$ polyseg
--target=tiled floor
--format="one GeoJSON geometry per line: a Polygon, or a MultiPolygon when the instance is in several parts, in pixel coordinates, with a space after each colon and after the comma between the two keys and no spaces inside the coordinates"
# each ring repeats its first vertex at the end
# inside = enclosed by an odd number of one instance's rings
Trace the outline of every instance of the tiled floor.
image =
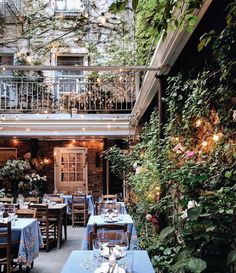
{"type": "Polygon", "coordinates": [[[73,228],[70,226],[68,226],[68,236],[67,241],[64,241],[64,242],[59,250],[55,248],[52,249],[48,252],[44,251],[40,251],[40,253],[39,257],[35,260],[34,264],[34,268],[29,272],[34,273],[60,273],[64,265],[72,250],[80,250],[81,248],[82,241],[84,232],[85,229],[81,227],[77,227],[73,228]]]}

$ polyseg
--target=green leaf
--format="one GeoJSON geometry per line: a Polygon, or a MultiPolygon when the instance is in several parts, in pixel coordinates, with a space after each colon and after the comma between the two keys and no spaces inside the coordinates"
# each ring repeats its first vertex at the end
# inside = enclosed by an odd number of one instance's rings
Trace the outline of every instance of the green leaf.
{"type": "Polygon", "coordinates": [[[182,260],[178,261],[173,265],[170,267],[170,271],[176,272],[180,271],[178,270],[181,269],[185,267],[188,262],[188,260],[182,260]]]}
{"type": "Polygon", "coordinates": [[[206,269],[206,262],[203,260],[199,258],[193,258],[193,257],[189,259],[186,265],[186,269],[189,270],[194,273],[200,273],[206,269]]]}
{"type": "Polygon", "coordinates": [[[115,13],[115,14],[120,12],[124,11],[128,3],[128,0],[124,0],[120,1],[117,1],[113,2],[111,6],[109,7],[109,11],[115,13]]]}
{"type": "Polygon", "coordinates": [[[159,236],[160,240],[162,240],[172,233],[174,232],[175,228],[170,226],[169,226],[165,228],[161,231],[159,236]]]}
{"type": "Polygon", "coordinates": [[[134,12],[136,10],[139,2],[139,0],[132,0],[132,5],[134,12]]]}
{"type": "Polygon", "coordinates": [[[199,206],[197,207],[196,207],[188,209],[188,211],[187,211],[189,219],[193,221],[199,219],[197,218],[201,215],[202,209],[203,208],[199,206]]]}
{"type": "Polygon", "coordinates": [[[236,261],[236,250],[231,250],[233,251],[230,251],[228,255],[226,264],[229,265],[236,261]]]}
{"type": "Polygon", "coordinates": [[[226,179],[227,178],[231,178],[232,176],[232,171],[226,171],[225,174],[226,179]]]}

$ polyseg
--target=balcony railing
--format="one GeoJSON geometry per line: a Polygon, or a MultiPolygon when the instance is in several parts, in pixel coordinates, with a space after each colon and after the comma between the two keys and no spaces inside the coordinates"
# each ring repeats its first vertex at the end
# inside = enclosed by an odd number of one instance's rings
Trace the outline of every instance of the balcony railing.
{"type": "Polygon", "coordinates": [[[3,16],[11,16],[13,15],[17,17],[21,15],[22,7],[22,0],[0,0],[0,14],[3,16]]]}
{"type": "Polygon", "coordinates": [[[128,78],[111,78],[108,80],[87,80],[83,77],[76,77],[49,78],[51,79],[39,78],[9,77],[0,77],[0,112],[9,113],[54,113],[66,111],[74,113],[87,112],[92,112],[96,113],[103,112],[129,112],[132,110],[135,100],[135,81],[133,76],[129,76],[128,78]]]}

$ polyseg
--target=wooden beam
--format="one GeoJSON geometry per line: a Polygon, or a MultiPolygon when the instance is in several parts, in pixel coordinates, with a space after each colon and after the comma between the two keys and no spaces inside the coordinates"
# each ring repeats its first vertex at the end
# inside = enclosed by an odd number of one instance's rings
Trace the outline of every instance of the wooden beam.
{"type": "Polygon", "coordinates": [[[0,65],[0,70],[4,71],[6,70],[10,70],[31,71],[56,71],[60,70],[71,71],[116,71],[120,72],[133,71],[157,71],[161,69],[157,67],[136,66],[52,66],[32,65],[0,65]]]}

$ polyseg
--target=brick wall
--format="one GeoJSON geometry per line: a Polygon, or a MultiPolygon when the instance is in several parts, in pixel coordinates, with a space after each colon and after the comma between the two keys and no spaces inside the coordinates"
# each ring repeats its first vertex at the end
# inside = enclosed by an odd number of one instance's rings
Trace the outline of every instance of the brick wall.
{"type": "Polygon", "coordinates": [[[32,158],[46,159],[50,161],[46,165],[45,163],[43,169],[39,173],[47,176],[47,192],[52,192],[54,187],[54,147],[86,147],[88,150],[88,189],[92,191],[94,196],[98,197],[102,195],[103,179],[103,166],[101,157],[100,160],[100,167],[96,166],[96,153],[100,156],[103,149],[103,140],[77,140],[72,142],[72,140],[59,140],[53,139],[47,140],[29,139],[25,140],[19,139],[12,139],[10,140],[0,139],[0,147],[13,147],[17,148],[18,159],[24,159],[24,154],[28,152],[32,153],[32,158]]]}

